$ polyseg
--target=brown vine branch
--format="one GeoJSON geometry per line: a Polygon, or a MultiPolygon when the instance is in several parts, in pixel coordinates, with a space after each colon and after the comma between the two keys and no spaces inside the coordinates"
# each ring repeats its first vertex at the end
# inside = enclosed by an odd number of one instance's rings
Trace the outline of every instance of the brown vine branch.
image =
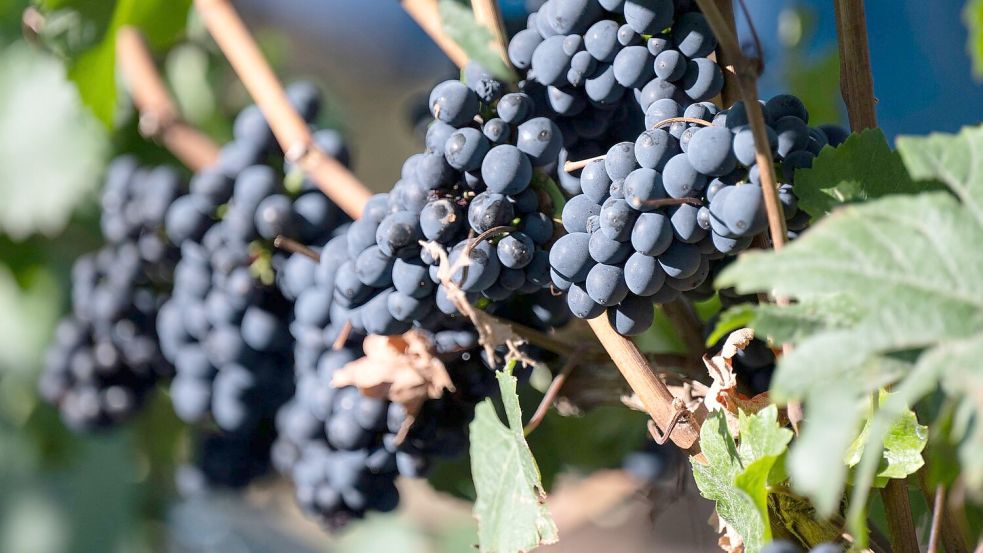
{"type": "Polygon", "coordinates": [[[933,507],[929,540],[928,545],[928,553],[937,553],[942,531],[941,529],[942,525],[943,513],[945,509],[945,487],[940,483],[936,488],[933,507]]]}
{"type": "Polygon", "coordinates": [[[912,516],[908,492],[907,479],[890,479],[887,484],[881,491],[882,498],[885,508],[891,544],[891,548],[894,553],[919,553],[918,540],[912,516]]]}
{"type": "Polygon", "coordinates": [[[678,409],[677,400],[662,380],[653,372],[646,359],[631,341],[617,333],[610,323],[605,313],[595,318],[587,320],[590,326],[613,361],[643,405],[646,411],[664,433],[669,433],[670,438],[676,445],[701,462],[707,462],[700,449],[699,436],[701,425],[706,416],[706,409],[701,405],[697,411],[690,413],[669,432],[670,424],[678,409]]]}
{"type": "Polygon", "coordinates": [[[926,503],[934,505],[933,509],[933,527],[935,523],[934,518],[937,514],[941,517],[938,535],[946,553],[969,553],[970,549],[967,545],[952,508],[952,501],[955,494],[949,493],[943,488],[943,499],[940,512],[937,504],[939,489],[931,490],[928,486],[928,480],[927,473],[931,472],[927,465],[917,472],[919,488],[926,503]]]}
{"type": "Polygon", "coordinates": [[[198,171],[213,164],[217,160],[219,149],[211,139],[190,125],[183,121],[157,69],[152,57],[142,36],[136,28],[125,26],[119,29],[116,36],[117,56],[123,79],[139,114],[139,130],[143,136],[158,140],[184,164],[193,171],[198,171]]]}
{"type": "Polygon", "coordinates": [[[526,425],[523,430],[525,436],[530,435],[542,422],[570,374],[581,360],[582,348],[576,348],[571,352],[566,361],[559,374],[554,377],[536,410],[526,425]]]}
{"type": "Polygon", "coordinates": [[[761,184],[772,242],[775,249],[780,249],[784,246],[787,233],[782,205],[778,199],[777,179],[774,168],[774,162],[769,145],[762,108],[758,102],[757,83],[757,63],[745,56],[741,50],[736,34],[724,15],[713,0],[695,0],[717,38],[719,47],[733,64],[742,99],[745,107],[754,138],[756,152],[755,159],[760,171],[761,184]]]}
{"type": "Polygon", "coordinates": [[[512,68],[512,65],[507,53],[508,42],[504,24],[497,1],[493,0],[471,0],[472,8],[476,21],[490,30],[495,40],[493,46],[507,67],[512,68]]]}
{"type": "Polygon", "coordinates": [[[371,193],[348,169],[315,146],[309,127],[290,103],[279,80],[265,59],[256,42],[228,0],[195,0],[195,5],[211,35],[268,121],[287,159],[298,164],[302,169],[332,201],[353,218],[358,218],[371,193]]]}
{"type": "Polygon", "coordinates": [[[465,51],[448,35],[443,26],[436,0],[401,0],[400,3],[403,8],[455,65],[462,69],[467,63],[469,58],[465,51]]]}
{"type": "Polygon", "coordinates": [[[856,132],[877,126],[874,91],[864,4],[864,0],[835,0],[834,4],[837,30],[840,67],[840,82],[841,94],[847,107],[851,129],[856,132]]]}

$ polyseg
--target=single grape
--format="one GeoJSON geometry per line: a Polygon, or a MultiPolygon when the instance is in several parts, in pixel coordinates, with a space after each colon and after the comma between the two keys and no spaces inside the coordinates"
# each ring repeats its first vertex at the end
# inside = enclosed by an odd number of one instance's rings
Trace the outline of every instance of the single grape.
{"type": "Polygon", "coordinates": [[[690,162],[687,154],[681,153],[671,158],[666,164],[662,174],[662,180],[665,190],[670,197],[676,198],[699,197],[706,187],[707,177],[696,170],[690,162]]]}
{"type": "Polygon", "coordinates": [[[609,198],[604,204],[601,209],[600,218],[600,226],[601,230],[609,239],[621,241],[627,241],[632,235],[633,228],[640,213],[635,210],[623,199],[609,198]]]}
{"type": "Polygon", "coordinates": [[[561,217],[564,228],[568,233],[579,232],[586,232],[587,221],[590,216],[598,216],[601,212],[601,207],[585,194],[580,194],[572,198],[565,203],[561,217]]]}
{"type": "Polygon", "coordinates": [[[661,289],[665,281],[665,273],[655,257],[649,256],[639,252],[635,252],[627,260],[624,267],[624,276],[627,288],[633,294],[640,296],[651,296],[661,289]]]}
{"type": "Polygon", "coordinates": [[[624,179],[634,170],[639,166],[634,154],[634,144],[631,142],[621,142],[611,147],[607,152],[604,159],[604,165],[607,172],[612,181],[620,179],[624,179]]]}
{"type": "Polygon", "coordinates": [[[472,171],[480,168],[483,159],[490,148],[489,142],[478,129],[471,128],[463,128],[452,133],[447,140],[444,147],[444,152],[447,163],[452,167],[460,171],[472,171]]]}
{"type": "Polygon", "coordinates": [[[587,292],[585,287],[578,283],[574,283],[567,289],[567,304],[572,314],[576,317],[582,319],[587,319],[596,317],[604,313],[604,307],[594,301],[587,292]]]}
{"type": "Polygon", "coordinates": [[[434,87],[430,95],[428,104],[434,117],[455,127],[460,127],[470,122],[477,113],[479,108],[479,100],[476,94],[463,83],[455,80],[447,80],[434,87]]]}
{"type": "Polygon", "coordinates": [[[498,102],[496,106],[496,110],[499,117],[507,123],[516,124],[520,124],[525,121],[534,109],[533,101],[529,95],[524,93],[510,93],[504,95],[498,102]]]}
{"type": "Polygon", "coordinates": [[[626,23],[636,32],[643,35],[653,35],[660,32],[671,24],[674,16],[674,8],[672,0],[626,0],[623,9],[626,23]]]}
{"type": "Polygon", "coordinates": [[[716,49],[717,41],[705,17],[699,12],[690,12],[682,15],[675,21],[672,31],[672,37],[680,52],[688,58],[704,58],[716,49]]]}
{"type": "Polygon", "coordinates": [[[542,36],[536,30],[522,29],[510,40],[508,47],[508,55],[511,62],[516,68],[523,71],[530,68],[532,63],[533,54],[536,49],[543,40],[542,36]]]}
{"type": "Polygon", "coordinates": [[[514,217],[514,211],[512,206],[505,195],[488,192],[483,192],[474,197],[468,209],[468,220],[471,227],[476,233],[481,233],[498,226],[508,226],[514,217]]]}
{"type": "Polygon", "coordinates": [[[666,198],[666,192],[663,186],[661,175],[653,169],[639,168],[631,172],[624,181],[624,196],[629,205],[636,210],[642,212],[656,210],[655,206],[651,205],[651,201],[666,198]]]}
{"type": "Polygon", "coordinates": [[[631,235],[631,242],[634,249],[646,255],[654,256],[661,255],[673,242],[673,232],[671,221],[664,214],[655,212],[640,214],[631,235]]]}
{"type": "Polygon", "coordinates": [[[584,42],[586,50],[598,61],[608,63],[613,62],[617,54],[621,47],[617,39],[619,26],[617,22],[610,20],[602,20],[593,24],[584,34],[584,42]]]}
{"type": "Polygon", "coordinates": [[[602,232],[592,232],[590,236],[588,248],[591,258],[600,263],[613,264],[617,264],[623,261],[631,254],[632,250],[630,242],[624,242],[610,239],[602,232]]]}
{"type": "Polygon", "coordinates": [[[654,76],[654,68],[648,51],[645,46],[627,46],[618,52],[613,62],[614,75],[617,81],[623,86],[630,88],[637,88],[643,86],[654,76]]]}
{"type": "Polygon", "coordinates": [[[737,160],[734,153],[733,140],[733,135],[728,128],[712,127],[697,128],[692,135],[686,153],[691,166],[702,174],[712,176],[722,176],[731,172],[736,168],[737,160]]]}
{"type": "Polygon", "coordinates": [[[532,260],[536,249],[532,239],[520,232],[514,232],[499,241],[496,248],[499,259],[504,266],[511,269],[520,269],[528,265],[532,260]]]}
{"type": "Polygon", "coordinates": [[[658,260],[662,268],[666,273],[667,277],[676,278],[685,278],[691,276],[696,273],[700,266],[702,256],[698,248],[694,245],[673,241],[665,251],[658,255],[658,260]]]}
{"type": "Polygon", "coordinates": [[[528,187],[532,174],[532,165],[529,158],[515,146],[503,144],[492,148],[485,157],[481,166],[481,176],[489,191],[501,194],[517,194],[528,187]]]}
{"type": "Polygon", "coordinates": [[[618,266],[598,263],[594,265],[588,273],[585,283],[585,287],[591,299],[602,306],[609,307],[616,305],[624,299],[628,292],[625,282],[624,270],[618,266]]]}
{"type": "Polygon", "coordinates": [[[587,274],[594,262],[589,253],[589,235],[585,233],[571,233],[560,237],[549,250],[549,264],[560,276],[573,282],[583,282],[586,278],[587,274]]]}
{"type": "Polygon", "coordinates": [[[563,141],[562,134],[557,126],[549,119],[542,117],[536,117],[519,125],[516,146],[518,150],[529,156],[533,166],[540,167],[555,162],[563,141]]]}
{"type": "Polygon", "coordinates": [[[613,328],[620,334],[624,336],[634,336],[645,332],[652,324],[654,320],[654,312],[652,301],[648,298],[629,294],[619,305],[608,310],[608,318],[613,328]]]}

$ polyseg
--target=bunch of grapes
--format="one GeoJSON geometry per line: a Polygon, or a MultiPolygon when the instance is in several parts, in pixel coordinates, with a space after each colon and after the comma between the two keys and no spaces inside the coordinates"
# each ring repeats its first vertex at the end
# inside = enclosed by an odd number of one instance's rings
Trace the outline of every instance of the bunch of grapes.
{"type": "Polygon", "coordinates": [[[335,309],[334,321],[347,320],[359,334],[396,335],[417,327],[434,330],[459,313],[440,274],[441,256],[434,251],[443,250],[453,271],[448,279],[465,293],[469,302],[482,307],[539,291],[549,286],[547,245],[554,235],[548,196],[536,188],[536,170],[554,162],[563,141],[558,129],[549,119],[531,116],[531,112],[509,112],[508,120],[493,116],[489,102],[495,102],[502,85],[473,64],[465,72],[468,84],[448,80],[437,85],[430,94],[430,108],[435,120],[428,129],[425,152],[410,157],[403,166],[401,178],[389,193],[372,196],[361,217],[340,237],[327,244],[321,253],[321,266],[342,262],[336,271],[321,271],[318,318],[327,318],[329,309],[335,309]],[[421,247],[421,241],[438,248],[421,247]]]}
{"type": "MultiPolygon", "coordinates": [[[[176,268],[173,296],[162,309],[157,321],[162,350],[175,365],[176,375],[171,385],[171,400],[178,415],[188,423],[211,419],[224,432],[247,436],[272,433],[274,413],[293,394],[293,340],[288,330],[293,314],[293,304],[275,284],[277,271],[287,260],[286,255],[274,249],[273,242],[278,235],[311,242],[321,241],[348,218],[309,182],[300,177],[284,159],[263,116],[255,106],[247,107],[235,118],[234,140],[223,147],[217,163],[193,176],[190,194],[173,204],[167,216],[167,234],[181,249],[181,259],[176,268]]],[[[303,82],[288,88],[288,97],[308,123],[316,117],[321,103],[316,89],[303,82]]],[[[314,132],[320,146],[343,160],[347,156],[335,131],[324,130],[314,132]]]]}
{"type": "MultiPolygon", "coordinates": [[[[611,147],[603,159],[592,160],[580,172],[580,193],[567,201],[561,218],[567,234],[558,239],[550,251],[551,273],[554,286],[567,292],[568,305],[575,316],[590,319],[606,312],[617,332],[633,336],[646,330],[653,321],[653,304],[667,303],[686,293],[704,295],[704,285],[720,263],[748,247],[755,236],[765,232],[767,225],[759,168],[755,160],[754,141],[743,104],[739,102],[725,111],[708,102],[693,103],[685,108],[670,98],[655,101],[646,113],[646,130],[633,142],[621,142],[611,147]]],[[[794,234],[804,229],[810,216],[797,208],[797,200],[792,190],[796,170],[810,165],[822,147],[842,141],[846,133],[837,127],[809,128],[807,113],[800,100],[790,95],[778,95],[762,105],[778,176],[782,181],[778,193],[790,229],[794,234]]]]}
{"type": "Polygon", "coordinates": [[[183,192],[179,175],[169,167],[141,168],[132,157],[119,157],[111,163],[101,200],[103,210],[101,225],[107,244],[98,251],[79,257],[72,269],[72,313],[59,323],[54,340],[47,352],[39,385],[42,398],[59,407],[63,419],[71,427],[85,430],[113,426],[137,413],[158,380],[169,375],[173,370],[162,356],[156,338],[155,318],[164,293],[169,286],[176,252],[167,242],[162,230],[166,209],[183,192]]]}
{"type": "Polygon", "coordinates": [[[190,497],[217,489],[232,490],[242,489],[256,479],[268,473],[270,468],[270,451],[275,435],[271,427],[249,434],[236,434],[213,430],[202,430],[195,437],[193,446],[194,452],[190,463],[178,467],[175,479],[177,490],[183,497],[190,497]]]}
{"type": "Polygon", "coordinates": [[[297,366],[297,392],[280,410],[277,416],[278,437],[273,449],[273,461],[278,470],[294,483],[298,502],[307,513],[329,528],[336,529],[370,511],[388,512],[396,507],[399,499],[395,484],[396,476],[425,477],[434,457],[458,457],[467,447],[466,426],[473,416],[475,404],[492,390],[491,373],[474,353],[477,343],[475,333],[467,331],[443,331],[433,337],[436,354],[449,354],[447,368],[456,388],[438,399],[424,401],[408,422],[405,406],[387,400],[363,395],[355,386],[332,387],[334,373],[362,355],[359,339],[348,340],[343,348],[323,352],[315,368],[297,366]]]}
{"type": "MultiPolygon", "coordinates": [[[[519,88],[536,103],[536,114],[548,117],[562,130],[564,146],[557,161],[560,168],[567,161],[591,157],[604,153],[610,144],[633,139],[644,130],[643,121],[652,104],[661,99],[674,99],[682,104],[705,101],[718,94],[723,86],[722,71],[708,56],[716,46],[716,41],[703,15],[687,2],[667,0],[549,0],[528,17],[528,25],[511,39],[508,49],[510,61],[524,76],[519,88]]],[[[578,194],[578,176],[560,171],[556,175],[560,185],[570,194],[578,194]]]]}

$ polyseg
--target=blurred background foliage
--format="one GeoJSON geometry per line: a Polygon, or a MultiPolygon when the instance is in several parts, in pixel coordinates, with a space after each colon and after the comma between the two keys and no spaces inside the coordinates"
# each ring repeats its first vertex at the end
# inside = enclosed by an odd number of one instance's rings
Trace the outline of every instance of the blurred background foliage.
{"type": "MultiPolygon", "coordinates": [[[[97,197],[105,165],[112,156],[131,152],[146,163],[175,163],[167,152],[138,136],[135,116],[115,73],[114,31],[122,24],[138,25],[147,36],[184,116],[220,143],[230,136],[230,119],[249,99],[189,9],[192,0],[0,0],[0,553],[190,551],[466,551],[474,541],[474,523],[458,509],[437,528],[409,515],[413,501],[394,516],[374,517],[333,541],[296,517],[287,493],[275,493],[282,485],[269,481],[246,502],[222,496],[178,501],[172,484],[175,467],[188,455],[187,438],[162,391],[144,415],[128,428],[97,436],[74,436],[64,429],[54,411],[38,403],[34,385],[44,348],[57,319],[67,308],[68,271],[75,256],[99,246],[97,197]]],[[[389,189],[405,157],[420,148],[410,113],[432,83],[456,71],[392,0],[242,0],[236,2],[283,79],[309,78],[321,85],[328,98],[326,120],[350,135],[358,177],[377,190],[389,189]]],[[[956,130],[961,123],[983,120],[983,91],[972,76],[969,48],[983,50],[983,0],[868,2],[871,50],[880,121],[889,136],[956,130]]],[[[843,121],[843,109],[838,93],[835,24],[829,0],[760,0],[749,3],[767,67],[762,83],[763,96],[789,90],[803,98],[818,122],[843,121]]],[[[643,417],[614,407],[576,419],[549,416],[530,441],[549,487],[558,474],[612,466],[642,441],[643,417]]],[[[437,487],[465,497],[472,493],[466,463],[444,466],[434,476],[437,487]]],[[[502,9],[511,28],[521,27],[534,0],[502,0],[502,9]]],[[[654,349],[673,349],[675,340],[662,329],[645,338],[654,349]]],[[[743,37],[748,37],[746,21],[740,17],[743,37]]]]}

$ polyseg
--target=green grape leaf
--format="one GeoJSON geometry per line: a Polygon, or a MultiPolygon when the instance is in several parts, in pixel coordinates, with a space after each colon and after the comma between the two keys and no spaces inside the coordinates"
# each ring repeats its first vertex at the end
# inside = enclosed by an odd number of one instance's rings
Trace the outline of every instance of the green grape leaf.
{"type": "Polygon", "coordinates": [[[967,49],[973,62],[973,72],[977,79],[983,79],[983,0],[969,0],[966,4],[963,13],[963,18],[968,30],[968,34],[967,49]]]}
{"type": "Polygon", "coordinates": [[[438,9],[444,28],[449,37],[461,47],[467,55],[468,59],[476,62],[492,75],[507,82],[515,82],[517,78],[514,72],[506,65],[493,45],[495,41],[494,36],[490,30],[477,22],[471,10],[455,0],[439,0],[438,9]]]}
{"type": "Polygon", "coordinates": [[[151,48],[159,49],[169,46],[183,34],[192,0],[116,0],[107,25],[104,19],[108,11],[103,1],[98,9],[91,7],[94,3],[81,0],[46,0],[44,7],[51,9],[74,9],[83,17],[92,17],[97,27],[106,27],[100,39],[89,47],[71,54],[69,66],[69,78],[75,82],[83,101],[103,124],[111,128],[116,110],[117,99],[116,62],[116,32],[121,26],[130,25],[138,27],[145,36],[151,48]]]}
{"type": "Polygon", "coordinates": [[[0,150],[0,190],[4,199],[0,206],[0,230],[18,240],[38,231],[50,235],[60,231],[77,205],[99,185],[98,181],[109,145],[106,133],[82,105],[78,93],[67,79],[62,64],[52,57],[19,42],[6,48],[0,59],[0,142],[4,145],[0,150]]]}
{"type": "MultiPolygon", "coordinates": [[[[717,280],[720,286],[735,286],[740,293],[770,291],[807,305],[826,301],[824,316],[836,322],[799,333],[795,349],[780,360],[771,389],[775,400],[806,400],[806,420],[822,420],[822,425],[808,425],[789,457],[792,483],[813,500],[821,514],[828,515],[836,507],[847,467],[843,463],[819,462],[817,454],[843,459],[859,428],[860,414],[868,397],[887,385],[906,393],[879,406],[856,472],[848,517],[861,545],[865,537],[863,510],[869,488],[875,481],[885,439],[907,408],[942,384],[943,391],[979,419],[983,410],[971,402],[983,385],[978,367],[965,352],[983,347],[983,216],[983,127],[974,127],[955,135],[934,134],[923,138],[909,137],[898,140],[898,151],[913,179],[943,183],[950,191],[888,196],[838,209],[780,252],[748,253],[724,271],[717,280]],[[840,408],[827,408],[834,397],[840,408]]],[[[974,491],[983,491],[983,462],[968,460],[966,481],[974,483],[974,491]]],[[[949,439],[965,438],[978,430],[972,424],[957,428],[949,439]]],[[[858,197],[874,197],[863,191],[858,197]]],[[[959,447],[970,447],[963,439],[959,447]]]]}
{"type": "Polygon", "coordinates": [[[545,494],[542,487],[539,470],[524,437],[518,397],[516,393],[516,378],[511,375],[512,363],[506,370],[496,373],[509,426],[502,425],[490,398],[477,405],[474,419],[470,426],[471,445],[470,450],[472,473],[477,495],[474,507],[474,515],[478,522],[479,550],[483,553],[517,553],[531,550],[543,544],[555,543],[558,539],[557,528],[544,504],[545,494]]]}
{"type": "MultiPolygon", "coordinates": [[[[912,474],[925,464],[921,454],[928,442],[928,427],[919,424],[915,413],[908,408],[903,415],[895,420],[883,438],[882,458],[874,485],[882,488],[890,478],[900,479],[912,474]]],[[[865,447],[869,440],[874,413],[873,402],[870,402],[866,414],[864,428],[848,449],[846,462],[849,467],[854,467],[859,464],[865,447]]],[[[879,404],[890,399],[891,394],[881,390],[879,404]]]]}
{"type": "Polygon", "coordinates": [[[891,150],[882,131],[878,129],[868,129],[859,133],[850,135],[845,142],[835,148],[825,146],[814,160],[811,168],[796,171],[794,188],[799,207],[816,219],[827,214],[839,205],[881,197],[890,194],[918,193],[928,187],[924,184],[915,183],[907,173],[899,155],[891,150]]]}
{"type": "Polygon", "coordinates": [[[736,444],[730,432],[725,415],[719,411],[711,414],[701,428],[700,446],[707,460],[706,464],[691,460],[694,476],[701,493],[705,498],[715,501],[717,514],[743,538],[746,552],[753,553],[759,551],[772,538],[768,510],[768,488],[769,476],[778,461],[785,452],[792,435],[790,430],[780,427],[777,421],[777,408],[772,405],[753,415],[739,414],[739,426],[740,443],[736,444]]]}

